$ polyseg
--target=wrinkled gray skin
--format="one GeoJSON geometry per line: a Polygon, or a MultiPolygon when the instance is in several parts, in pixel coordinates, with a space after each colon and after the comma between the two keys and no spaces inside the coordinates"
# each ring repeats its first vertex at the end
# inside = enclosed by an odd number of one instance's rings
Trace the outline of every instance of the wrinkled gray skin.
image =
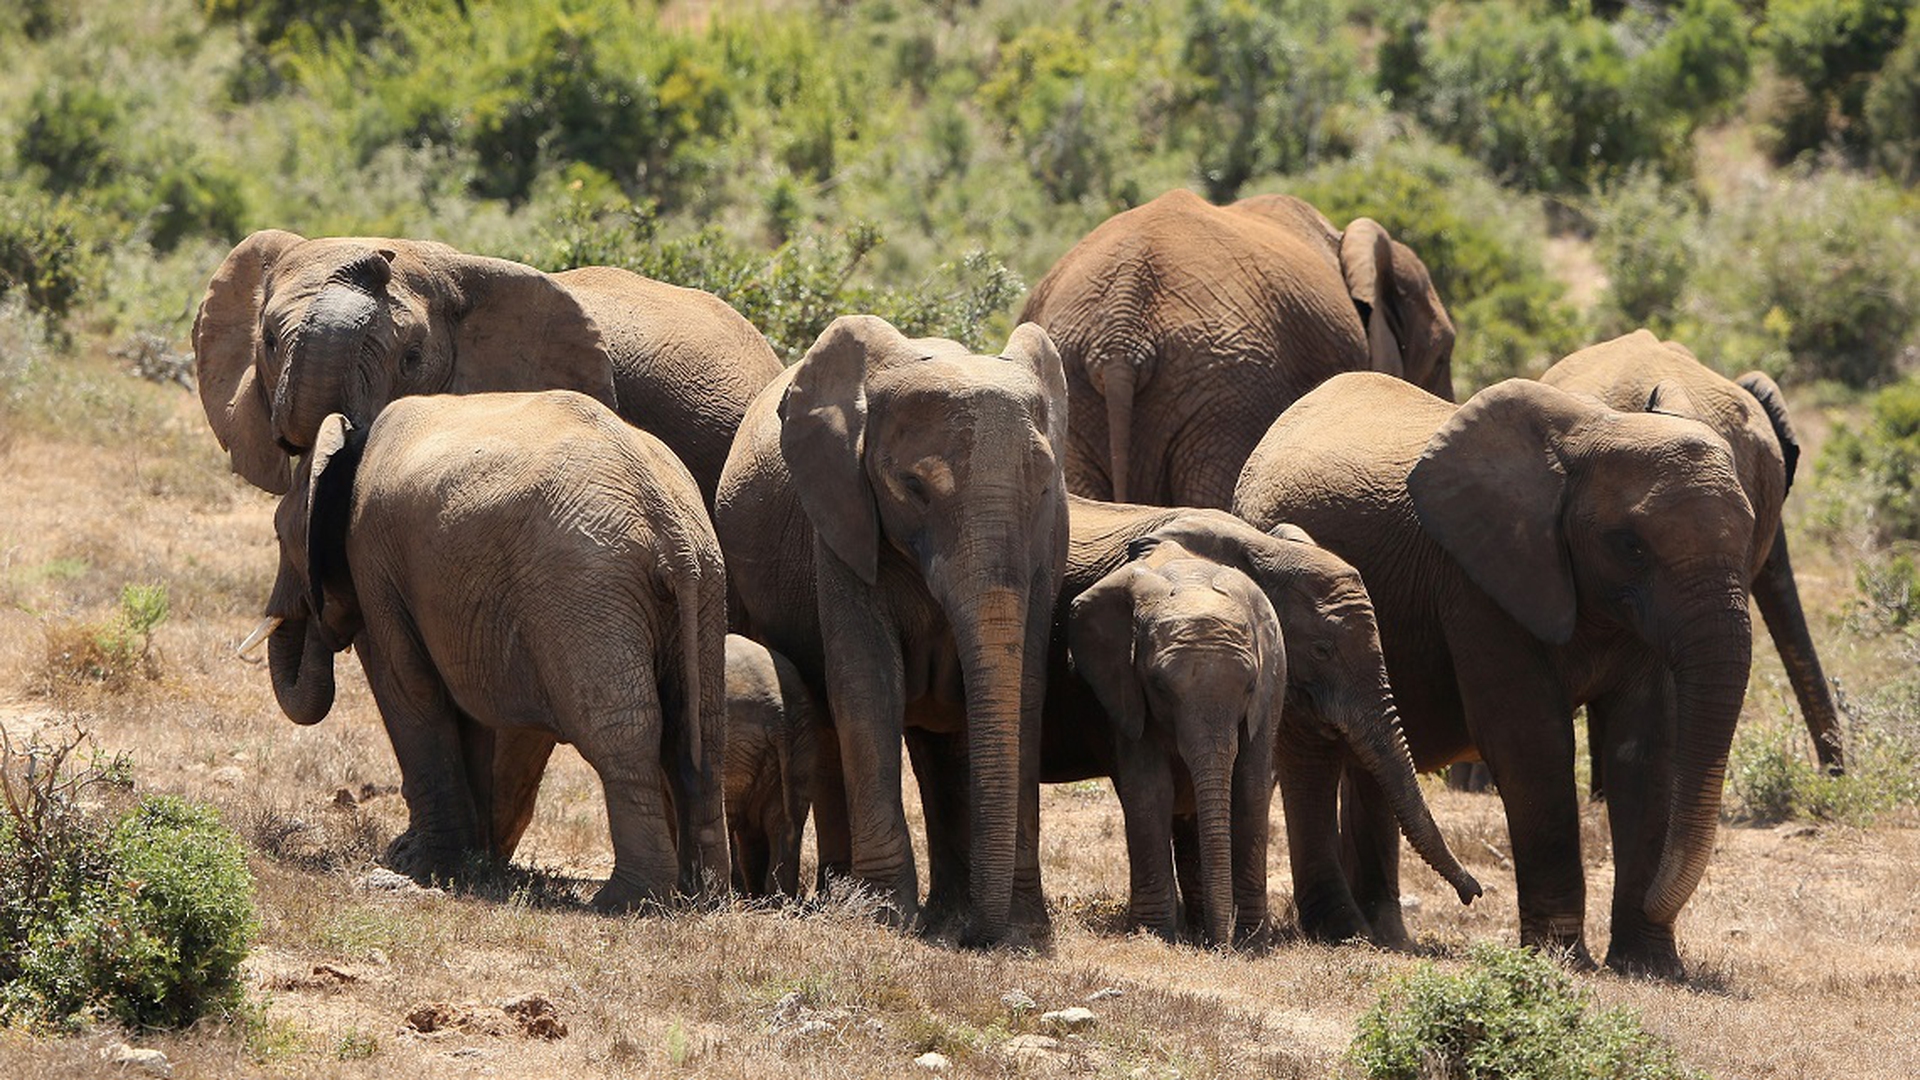
{"type": "Polygon", "coordinates": [[[363,438],[338,415],[325,419],[275,518],[283,559],[266,615],[283,620],[268,641],[273,688],[284,711],[298,724],[319,723],[333,705],[333,654],[355,647],[397,757],[410,822],[386,852],[386,864],[422,880],[453,875],[472,854],[507,858],[529,822],[541,773],[555,742],[571,742],[602,779],[615,855],[614,872],[593,902],[605,910],[709,890],[728,864],[720,782],[725,742],[724,649],[726,602],[719,549],[691,476],[666,447],[581,394],[563,392],[408,398],[389,406],[363,438]]]}
{"type": "Polygon", "coordinates": [[[1052,609],[1068,542],[1064,487],[1055,448],[1065,436],[1067,399],[1058,356],[1038,326],[1017,327],[1000,357],[974,356],[950,340],[908,339],[876,316],[836,319],[802,360],[764,390],[748,410],[721,479],[715,520],[751,635],[789,658],[828,707],[835,732],[822,735],[814,807],[823,878],[849,873],[874,890],[897,920],[910,925],[920,916],[917,878],[901,794],[901,740],[904,735],[919,781],[931,858],[926,929],[955,928],[964,943],[994,943],[1045,930],[1037,857],[1039,720],[1052,609]]]}
{"type": "MultiPolygon", "coordinates": [[[[1751,640],[1746,584],[1750,580],[1755,521],[1726,441],[1698,422],[1666,415],[1620,412],[1534,381],[1508,380],[1455,407],[1396,379],[1365,373],[1338,376],[1304,398],[1276,423],[1245,466],[1234,510],[1257,526],[1293,521],[1361,571],[1378,612],[1382,645],[1414,763],[1424,771],[1478,755],[1486,761],[1508,812],[1523,942],[1586,954],[1578,795],[1573,777],[1573,709],[1586,705],[1602,745],[1616,873],[1607,963],[1623,970],[1677,976],[1681,971],[1673,925],[1711,857],[1727,752],[1747,685],[1751,640]]],[[[1349,773],[1355,894],[1379,937],[1403,940],[1395,837],[1371,780],[1349,773]]]]}
{"type": "Polygon", "coordinates": [[[1110,218],[1065,254],[1033,289],[1020,318],[1043,325],[1062,352],[1072,409],[1064,466],[1071,491],[1087,497],[1158,505],[1226,508],[1240,467],[1273,420],[1293,401],[1334,373],[1383,370],[1451,399],[1450,357],[1455,331],[1420,259],[1370,218],[1355,219],[1341,232],[1309,204],[1286,195],[1264,195],[1217,207],[1188,190],[1176,190],[1110,218]]]}
{"type": "Polygon", "coordinates": [[[790,661],[749,638],[730,634],[726,638],[727,752],[724,774],[726,813],[733,864],[733,889],[749,897],[799,896],[799,864],[815,766],[815,728],[822,722],[811,693],[790,661]]]}
{"type": "MultiPolygon", "coordinates": [[[[1757,370],[1730,381],[1699,362],[1686,347],[1641,330],[1570,354],[1541,376],[1541,381],[1568,391],[1593,395],[1617,410],[1661,412],[1702,421],[1727,441],[1756,520],[1751,591],[1782,660],[1822,767],[1834,775],[1845,771],[1839,712],[1810,635],[1797,590],[1781,516],[1800,452],[1784,397],[1772,379],[1757,370]]],[[[1594,769],[1596,789],[1602,781],[1602,770],[1594,769]]]]}
{"type": "MultiPolygon", "coordinates": [[[[1265,913],[1265,852],[1272,781],[1277,776],[1285,809],[1295,902],[1302,931],[1319,941],[1339,941],[1371,933],[1346,881],[1339,859],[1337,793],[1343,765],[1350,763],[1376,777],[1412,847],[1468,901],[1482,890],[1448,850],[1423,798],[1396,717],[1371,602],[1357,572],[1297,529],[1283,525],[1271,536],[1220,510],[1152,508],[1075,498],[1068,499],[1071,535],[1067,573],[1056,607],[1042,744],[1042,780],[1060,782],[1121,775],[1117,713],[1130,705],[1104,703],[1094,686],[1122,687],[1128,682],[1116,671],[1097,672],[1101,658],[1113,659],[1120,650],[1087,643],[1069,670],[1070,629],[1078,621],[1082,637],[1135,628],[1138,620],[1075,607],[1102,583],[1123,580],[1139,559],[1153,560],[1161,548],[1203,561],[1214,573],[1253,582],[1277,618],[1285,663],[1266,667],[1284,670],[1283,704],[1270,698],[1264,706],[1271,741],[1249,754],[1243,746],[1233,763],[1233,931],[1237,940],[1256,930],[1265,913]],[[1247,783],[1246,769],[1265,756],[1273,763],[1258,784],[1247,783]],[[1243,844],[1258,832],[1260,857],[1243,859],[1243,844]]],[[[1239,695],[1220,702],[1219,689],[1237,690],[1245,682],[1220,681],[1173,697],[1142,691],[1162,725],[1234,730],[1241,718],[1263,708],[1239,695]]],[[[1174,832],[1181,893],[1215,940],[1226,941],[1224,910],[1208,897],[1202,827],[1174,832]]],[[[1167,934],[1158,901],[1171,902],[1162,879],[1149,877],[1138,918],[1167,934]]],[[[1198,667],[1170,673],[1169,685],[1213,677],[1198,667]]],[[[1162,762],[1204,760],[1204,754],[1162,749],[1162,762]]],[[[1134,863],[1136,887],[1144,867],[1134,863]]],[[[1163,836],[1150,839],[1163,852],[1163,836]]],[[[1135,818],[1129,809],[1130,842],[1135,818]]]]}
{"type": "Polygon", "coordinates": [[[207,418],[237,473],[268,492],[285,493],[290,482],[289,457],[312,446],[321,419],[336,411],[364,429],[390,400],[416,394],[573,389],[609,405],[625,420],[663,440],[691,470],[708,502],[746,404],[782,369],[764,338],[723,300],[608,267],[586,267],[551,275],[507,260],[470,255],[435,242],[384,238],[306,238],[280,230],[262,230],[236,245],[211,280],[192,329],[198,382],[207,418]]]}

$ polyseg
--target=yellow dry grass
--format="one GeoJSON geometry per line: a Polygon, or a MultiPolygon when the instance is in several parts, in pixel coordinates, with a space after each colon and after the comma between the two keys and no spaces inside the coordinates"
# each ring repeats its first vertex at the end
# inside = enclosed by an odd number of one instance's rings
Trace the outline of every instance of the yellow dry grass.
{"type": "MultiPolygon", "coordinates": [[[[127,382],[129,423],[81,413],[16,430],[0,443],[0,722],[16,740],[35,727],[81,725],[106,749],[130,752],[140,788],[210,801],[253,843],[262,931],[247,973],[259,1015],[244,1032],[209,1028],[139,1040],[165,1051],[180,1077],[598,1076],[851,1077],[913,1075],[915,1056],[936,1049],[953,1060],[952,1075],[1353,1076],[1343,1056],[1359,1016],[1389,977],[1420,961],[1361,947],[1279,943],[1257,956],[1201,952],[1118,931],[1127,875],[1117,805],[1104,783],[1065,785],[1044,792],[1043,863],[1057,934],[1046,954],[959,952],[878,928],[853,902],[808,912],[740,908],[612,919],[563,902],[567,882],[529,873],[469,895],[379,892],[365,887],[370,855],[403,825],[396,767],[355,662],[342,657],[339,704],[322,725],[297,729],[277,712],[264,672],[231,654],[256,617],[275,568],[270,499],[228,477],[188,395],[127,382]],[[108,616],[124,583],[166,583],[173,615],[156,633],[157,675],[116,692],[71,685],[45,695],[46,629],[108,616]],[[1005,1049],[1009,1036],[1044,1030],[1038,1012],[1076,1004],[1091,1002],[1099,1020],[1052,1060],[1024,1060],[1005,1049]],[[569,1033],[552,1041],[519,1034],[496,1005],[526,992],[550,998],[569,1033]],[[468,1008],[475,1026],[429,1035],[408,1030],[405,1017],[424,1002],[468,1008]],[[1039,1007],[1015,1010],[1002,997],[1018,989],[1039,1007]]],[[[1868,828],[1725,828],[1711,869],[1681,923],[1682,951],[1697,976],[1685,986],[1581,975],[1601,1003],[1631,1006],[1691,1064],[1723,1077],[1910,1077],[1920,1073],[1920,835],[1907,815],[1868,828]]],[[[1513,884],[1499,802],[1428,789],[1452,846],[1489,889],[1470,909],[1409,854],[1403,868],[1414,930],[1437,962],[1451,966],[1470,941],[1514,939],[1513,884]]],[[[520,861],[564,878],[591,879],[610,865],[597,783],[576,755],[558,754],[520,861]]],[[[0,1077],[121,1075],[98,1056],[115,1033],[56,1039],[0,1030],[0,1077]]],[[[1609,868],[1602,808],[1590,807],[1585,831],[1593,945],[1604,950],[1609,868]]],[[[1760,647],[1752,712],[1777,714],[1778,662],[1760,647]]],[[[1845,589],[1810,589],[1822,641],[1845,589]]],[[[1884,661],[1835,649],[1835,673],[1864,679],[1884,661]]],[[[1283,838],[1271,852],[1276,909],[1284,911],[1289,887],[1283,838]]],[[[1811,577],[1845,580],[1844,567],[1808,555],[1811,577]]]]}

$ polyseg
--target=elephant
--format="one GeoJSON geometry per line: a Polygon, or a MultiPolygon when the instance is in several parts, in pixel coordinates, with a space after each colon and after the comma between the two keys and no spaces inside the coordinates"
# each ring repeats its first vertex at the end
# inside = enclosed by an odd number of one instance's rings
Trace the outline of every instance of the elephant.
{"type": "Polygon", "coordinates": [[[515,262],[464,253],[437,242],[378,238],[306,238],[278,229],[256,232],[237,245],[215,272],[195,316],[193,336],[199,391],[206,415],[235,472],[265,491],[283,494],[290,484],[290,456],[311,448],[322,418],[337,411],[364,429],[387,403],[404,395],[570,389],[592,396],[666,443],[691,470],[709,504],[735,429],[752,397],[782,369],[766,338],[721,299],[610,267],[585,267],[550,275],[515,262]]]}
{"type": "MultiPolygon", "coordinates": [[[[1425,771],[1478,755],[1486,762],[1506,808],[1523,943],[1567,950],[1586,965],[1585,895],[1574,762],[1573,709],[1585,704],[1602,745],[1616,874],[1606,963],[1619,970],[1676,977],[1682,973],[1673,926],[1711,857],[1726,760],[1749,675],[1751,628],[1746,593],[1756,520],[1726,441],[1698,420],[1619,410],[1529,379],[1499,382],[1458,407],[1377,372],[1338,375],[1301,399],[1264,436],[1239,478],[1233,510],[1256,526],[1293,521],[1360,570],[1378,611],[1382,646],[1415,765],[1425,771]]],[[[1403,940],[1394,837],[1371,778],[1349,772],[1343,824],[1356,896],[1379,937],[1403,940]]]]}
{"type": "Polygon", "coordinates": [[[1029,324],[1015,328],[1000,357],[978,357],[951,340],[909,338],[875,315],[836,318],[804,356],[751,403],[721,477],[714,517],[750,635],[790,658],[827,707],[833,732],[821,734],[814,808],[823,882],[850,874],[874,891],[887,918],[977,946],[1045,934],[1047,914],[1039,894],[1037,752],[1052,609],[1067,551],[1065,492],[1055,448],[1064,440],[1068,405],[1058,355],[1043,330],[1029,324]],[[901,791],[903,734],[921,790],[929,853],[929,893],[923,914],[901,791]]]}
{"type": "MultiPolygon", "coordinates": [[[[1056,606],[1042,738],[1041,780],[1052,784],[1112,775],[1119,792],[1124,718],[1143,702],[1165,724],[1231,729],[1244,715],[1263,714],[1270,733],[1256,755],[1241,752],[1232,763],[1234,937],[1241,940],[1264,920],[1266,819],[1275,775],[1284,805],[1294,897],[1301,930],[1312,939],[1338,942],[1372,933],[1342,874],[1339,853],[1337,795],[1343,762],[1352,761],[1376,778],[1415,851],[1454,888],[1464,904],[1482,891],[1449,851],[1425,803],[1397,719],[1371,602],[1358,572],[1289,524],[1265,533],[1224,511],[1115,504],[1069,496],[1069,562],[1056,606]],[[1135,622],[1122,607],[1120,584],[1136,576],[1148,590],[1159,573],[1141,564],[1177,557],[1192,577],[1252,583],[1276,617],[1283,656],[1263,672],[1280,680],[1263,688],[1264,705],[1245,700],[1246,678],[1219,678],[1220,687],[1207,685],[1211,663],[1171,673],[1166,686],[1138,695],[1119,693],[1139,683],[1119,654],[1135,622]],[[1241,847],[1257,830],[1261,854],[1256,861],[1241,847]],[[1247,784],[1249,771],[1262,774],[1260,785],[1247,784]],[[1254,763],[1270,758],[1271,772],[1254,763]]],[[[1180,892],[1200,905],[1215,941],[1225,941],[1224,911],[1205,881],[1203,833],[1175,832],[1176,851],[1201,852],[1180,859],[1180,892]]],[[[1133,862],[1135,918],[1165,934],[1170,915],[1163,862],[1142,886],[1143,865],[1133,862]]],[[[1261,609],[1236,588],[1242,613],[1261,609]]],[[[1122,790],[1132,851],[1134,817],[1122,790]]],[[[1199,772],[1181,749],[1198,794],[1199,772]]],[[[1157,851],[1164,850],[1163,834],[1150,838],[1157,851]]]]}
{"type": "Polygon", "coordinates": [[[1271,422],[1293,401],[1334,373],[1361,370],[1388,371],[1449,399],[1453,396],[1450,363],[1455,330],[1420,259],[1373,220],[1359,217],[1340,232],[1312,206],[1288,195],[1258,195],[1221,208],[1182,188],[1112,217],[1064,255],[1032,290],[1020,319],[1041,324],[1057,342],[1067,372],[1072,419],[1065,465],[1070,490],[1085,497],[1172,506],[1227,508],[1240,467],[1271,422]]]}
{"type": "Polygon", "coordinates": [[[282,559],[263,623],[241,648],[244,653],[266,639],[273,688],[284,713],[303,726],[324,720],[334,701],[334,653],[355,648],[398,761],[410,824],[384,855],[388,865],[423,880],[454,875],[471,856],[509,857],[530,819],[541,773],[556,741],[573,743],[602,780],[615,856],[613,874],[593,900],[603,910],[707,892],[728,864],[720,772],[725,750],[725,586],[720,550],[691,474],[662,442],[628,425],[594,399],[571,391],[406,397],[385,408],[369,430],[356,428],[340,413],[324,418],[275,517],[282,559]]]}
{"type": "Polygon", "coordinates": [[[815,759],[815,729],[820,720],[813,697],[790,660],[745,637],[730,633],[726,638],[727,754],[723,776],[734,890],[748,897],[799,896],[799,867],[815,759]]]}
{"type": "Polygon", "coordinates": [[[1571,392],[1589,394],[1622,411],[1661,411],[1702,421],[1729,443],[1743,487],[1756,516],[1751,592],[1779,653],[1823,769],[1838,776],[1845,769],[1839,712],[1808,630],[1781,521],[1784,498],[1790,490],[1800,450],[1783,393],[1772,379],[1757,370],[1730,381],[1699,362],[1681,343],[1661,341],[1644,329],[1570,354],[1541,375],[1541,381],[1571,392]]]}

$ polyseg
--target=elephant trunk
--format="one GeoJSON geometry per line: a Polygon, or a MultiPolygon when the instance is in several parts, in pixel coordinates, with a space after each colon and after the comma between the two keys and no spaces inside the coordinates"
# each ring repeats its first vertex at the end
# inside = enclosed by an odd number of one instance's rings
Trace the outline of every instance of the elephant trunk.
{"type": "Polygon", "coordinates": [[[1013,879],[1017,853],[1025,638],[1029,597],[1026,589],[991,585],[955,611],[960,615],[952,620],[965,688],[970,787],[969,899],[975,921],[973,935],[987,942],[1002,940],[1010,925],[1013,879]]]}
{"type": "Polygon", "coordinates": [[[273,630],[268,640],[269,669],[276,699],[287,716],[298,724],[310,726],[327,717],[335,696],[333,653],[317,621],[309,618],[288,618],[273,630]]]}
{"type": "Polygon", "coordinates": [[[1461,866],[1447,846],[1419,788],[1413,761],[1401,730],[1396,711],[1389,697],[1362,719],[1350,719],[1340,726],[1354,756],[1386,793],[1396,820],[1411,846],[1427,864],[1452,885],[1463,904],[1482,894],[1482,888],[1475,878],[1461,866]]]}
{"type": "Polygon", "coordinates": [[[1234,921],[1231,846],[1232,807],[1230,771],[1210,768],[1194,772],[1193,782],[1201,862],[1201,882],[1204,901],[1205,933],[1210,943],[1222,946],[1231,944],[1234,921]]]}
{"type": "Polygon", "coordinates": [[[367,291],[342,283],[333,283],[321,290],[285,347],[287,360],[273,389],[272,411],[273,433],[286,447],[302,449],[311,446],[325,417],[334,411],[346,412],[357,425],[371,418],[352,414],[346,382],[362,351],[375,345],[370,335],[380,305],[367,291]]]}
{"type": "Polygon", "coordinates": [[[1844,758],[1841,727],[1838,710],[1808,630],[1790,560],[1784,526],[1776,530],[1774,542],[1758,577],[1753,582],[1752,593],[1792,684],[1822,769],[1831,775],[1844,774],[1844,758]]]}
{"type": "Polygon", "coordinates": [[[1133,496],[1129,489],[1131,434],[1136,374],[1131,362],[1117,361],[1105,367],[1104,376],[1110,452],[1111,499],[1115,502],[1130,502],[1133,496]]]}
{"type": "Polygon", "coordinates": [[[1655,925],[1671,925],[1699,882],[1713,849],[1727,757],[1747,686],[1751,654],[1751,628],[1744,584],[1731,574],[1717,591],[1725,596],[1706,600],[1685,623],[1670,657],[1678,712],[1666,837],[1659,865],[1642,907],[1655,925]]]}

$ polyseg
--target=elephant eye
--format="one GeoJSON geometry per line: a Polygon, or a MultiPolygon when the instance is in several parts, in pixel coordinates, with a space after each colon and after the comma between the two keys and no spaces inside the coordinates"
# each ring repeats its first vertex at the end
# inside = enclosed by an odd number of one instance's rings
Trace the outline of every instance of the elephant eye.
{"type": "Polygon", "coordinates": [[[1634,566],[1644,565],[1647,560],[1647,550],[1640,537],[1628,530],[1620,530],[1613,533],[1609,538],[1611,545],[1622,560],[1634,566]]]}
{"type": "Polygon", "coordinates": [[[279,340],[277,332],[270,327],[263,330],[263,343],[265,351],[270,355],[278,353],[279,340]]]}
{"type": "Polygon", "coordinates": [[[1317,660],[1324,661],[1332,659],[1335,650],[1333,644],[1329,641],[1323,639],[1312,642],[1309,650],[1317,660]]]}
{"type": "Polygon", "coordinates": [[[929,498],[925,483],[919,475],[909,472],[900,474],[899,481],[902,487],[915,499],[923,504],[928,502],[929,498]]]}
{"type": "Polygon", "coordinates": [[[419,344],[412,344],[405,349],[402,359],[403,365],[410,370],[416,369],[420,366],[423,354],[422,349],[419,344]]]}

